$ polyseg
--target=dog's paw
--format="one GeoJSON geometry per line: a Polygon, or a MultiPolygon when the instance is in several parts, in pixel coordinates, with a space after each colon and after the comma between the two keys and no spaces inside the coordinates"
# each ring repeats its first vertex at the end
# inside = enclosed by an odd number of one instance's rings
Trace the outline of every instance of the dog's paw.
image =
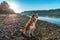
{"type": "Polygon", "coordinates": [[[23,29],[20,29],[21,32],[23,32],[23,29]]]}

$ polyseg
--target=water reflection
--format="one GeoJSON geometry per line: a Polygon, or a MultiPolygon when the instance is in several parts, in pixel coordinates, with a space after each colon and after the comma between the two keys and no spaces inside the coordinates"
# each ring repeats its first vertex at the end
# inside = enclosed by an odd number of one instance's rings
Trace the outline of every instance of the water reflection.
{"type": "Polygon", "coordinates": [[[39,19],[40,20],[47,21],[51,23],[53,23],[59,25],[60,25],[60,18],[56,18],[52,17],[54,18],[50,17],[47,17],[39,16],[38,20],[39,19]]]}

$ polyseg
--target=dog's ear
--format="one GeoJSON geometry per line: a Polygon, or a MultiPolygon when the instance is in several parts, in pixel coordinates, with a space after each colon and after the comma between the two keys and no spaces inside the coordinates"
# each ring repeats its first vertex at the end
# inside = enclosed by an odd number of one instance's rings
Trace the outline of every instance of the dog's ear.
{"type": "Polygon", "coordinates": [[[32,14],[32,17],[36,16],[34,15],[36,14],[32,14]]]}

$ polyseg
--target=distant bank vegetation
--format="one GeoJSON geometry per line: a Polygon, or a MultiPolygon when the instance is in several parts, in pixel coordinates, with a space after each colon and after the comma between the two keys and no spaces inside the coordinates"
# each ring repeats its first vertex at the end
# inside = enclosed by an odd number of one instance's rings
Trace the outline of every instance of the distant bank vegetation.
{"type": "Polygon", "coordinates": [[[22,14],[27,15],[31,15],[37,13],[40,15],[38,16],[48,16],[52,17],[52,16],[56,17],[60,17],[60,9],[52,9],[50,10],[38,10],[32,11],[34,10],[30,11],[26,11],[22,12],[22,14]]]}

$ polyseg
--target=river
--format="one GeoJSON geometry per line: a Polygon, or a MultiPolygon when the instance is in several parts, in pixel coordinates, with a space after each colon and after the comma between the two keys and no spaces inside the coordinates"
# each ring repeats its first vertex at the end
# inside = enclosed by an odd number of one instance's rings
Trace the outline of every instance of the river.
{"type": "Polygon", "coordinates": [[[38,19],[43,21],[47,21],[47,22],[56,24],[56,25],[60,26],[60,18],[50,17],[44,16],[46,17],[40,16],[39,15],[38,19]]]}

